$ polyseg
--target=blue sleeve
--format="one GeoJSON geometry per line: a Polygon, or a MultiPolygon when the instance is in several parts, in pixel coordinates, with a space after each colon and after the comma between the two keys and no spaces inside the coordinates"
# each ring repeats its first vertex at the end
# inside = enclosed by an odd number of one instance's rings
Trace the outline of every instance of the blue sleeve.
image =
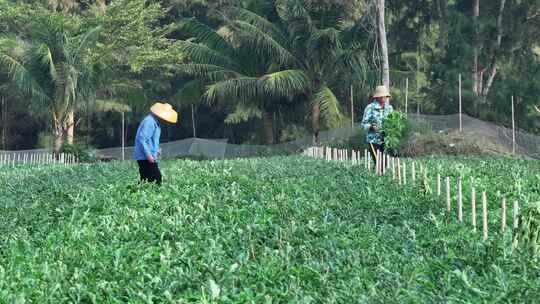
{"type": "Polygon", "coordinates": [[[151,156],[153,156],[151,152],[152,138],[154,134],[155,128],[155,126],[149,121],[144,120],[141,130],[140,135],[138,139],[143,149],[144,153],[146,157],[151,156]]]}
{"type": "Polygon", "coordinates": [[[371,124],[369,120],[371,115],[371,108],[369,104],[365,109],[364,111],[363,118],[361,124],[361,125],[364,130],[368,130],[370,128],[371,124]]]}

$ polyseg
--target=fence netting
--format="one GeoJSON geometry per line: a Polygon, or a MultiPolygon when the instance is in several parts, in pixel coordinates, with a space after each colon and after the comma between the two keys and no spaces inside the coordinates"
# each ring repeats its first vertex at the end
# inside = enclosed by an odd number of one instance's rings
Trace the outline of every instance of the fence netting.
{"type": "MultiPolygon", "coordinates": [[[[313,136],[307,136],[290,142],[271,145],[240,145],[228,143],[228,139],[213,139],[191,138],[161,144],[162,156],[166,158],[184,157],[229,158],[260,156],[277,153],[299,153],[307,147],[313,146],[313,136]]],[[[482,137],[505,147],[511,152],[513,144],[513,138],[512,129],[492,123],[483,121],[466,115],[462,115],[462,131],[468,136],[475,137],[482,137]]],[[[436,132],[449,132],[459,130],[459,115],[435,115],[409,114],[409,118],[412,122],[422,124],[436,132]]],[[[540,159],[540,137],[517,129],[515,133],[516,153],[530,157],[540,159]]],[[[350,126],[320,132],[319,136],[321,144],[347,141],[355,137],[364,137],[363,132],[357,123],[354,128],[350,126]]],[[[129,146],[123,149],[119,147],[94,150],[97,156],[114,159],[131,159],[133,147],[129,146]]],[[[5,154],[15,155],[20,154],[37,154],[52,153],[46,149],[38,149],[36,150],[0,151],[0,155],[5,154]]]]}

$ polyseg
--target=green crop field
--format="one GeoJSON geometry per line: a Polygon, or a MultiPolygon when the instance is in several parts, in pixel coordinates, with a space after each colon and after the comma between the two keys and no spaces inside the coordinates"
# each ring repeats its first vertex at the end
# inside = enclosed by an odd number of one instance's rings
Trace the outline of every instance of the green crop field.
{"type": "Polygon", "coordinates": [[[538,162],[505,158],[431,158],[420,160],[429,167],[429,175],[463,176],[465,197],[468,202],[468,182],[473,175],[478,189],[489,193],[489,239],[483,242],[481,232],[471,230],[468,208],[460,225],[453,214],[447,215],[445,197],[427,193],[416,186],[399,187],[389,176],[377,177],[366,172],[362,167],[295,156],[223,161],[164,161],[161,165],[165,179],[162,187],[135,185],[139,174],[133,162],[74,166],[6,167],[0,173],[0,303],[55,303],[70,302],[93,303],[463,303],[532,303],[540,300],[540,264],[527,250],[511,249],[512,232],[496,233],[500,226],[497,201],[503,197],[523,203],[540,201],[540,166],[538,162]]]}

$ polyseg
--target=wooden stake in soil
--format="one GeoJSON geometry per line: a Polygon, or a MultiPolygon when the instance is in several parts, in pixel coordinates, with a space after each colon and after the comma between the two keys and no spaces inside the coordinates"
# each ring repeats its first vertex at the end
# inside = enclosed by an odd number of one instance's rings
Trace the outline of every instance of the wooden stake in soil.
{"type": "Polygon", "coordinates": [[[506,229],[506,208],[507,210],[506,203],[506,198],[504,198],[502,199],[501,212],[501,230],[503,233],[506,229]]]}
{"type": "Polygon", "coordinates": [[[396,173],[395,162],[395,158],[392,157],[391,160],[392,180],[396,180],[396,173]]]}
{"type": "Polygon", "coordinates": [[[512,226],[513,230],[514,230],[518,229],[519,224],[518,220],[519,221],[518,217],[519,209],[518,203],[519,202],[515,201],[513,203],[513,222],[512,226]]]}
{"type": "Polygon", "coordinates": [[[380,157],[379,155],[379,151],[377,150],[375,154],[376,155],[375,158],[375,174],[378,175],[379,173],[379,161],[380,157]]]}
{"type": "Polygon", "coordinates": [[[408,82],[408,78],[406,78],[405,93],[405,116],[407,116],[408,110],[408,85],[409,87],[408,82]]]}
{"type": "Polygon", "coordinates": [[[439,172],[437,175],[437,195],[440,196],[441,196],[441,177],[439,172]]]}
{"type": "Polygon", "coordinates": [[[383,156],[381,151],[377,151],[378,153],[377,159],[378,163],[378,168],[377,166],[378,171],[378,175],[381,175],[382,173],[382,158],[383,156]]]}
{"type": "Polygon", "coordinates": [[[451,211],[451,204],[450,187],[450,178],[448,177],[446,177],[446,187],[447,205],[447,212],[450,213],[451,211]]]}
{"type": "Polygon", "coordinates": [[[471,193],[471,217],[473,229],[473,231],[476,231],[477,226],[476,217],[476,191],[474,187],[475,186],[472,186],[471,193]]]}
{"type": "Polygon", "coordinates": [[[462,180],[460,176],[458,179],[458,221],[461,222],[463,221],[463,217],[462,202],[463,204],[462,197],[462,180]]]}
{"type": "Polygon", "coordinates": [[[407,183],[407,174],[406,172],[407,164],[405,161],[403,164],[403,185],[406,185],[407,183]]]}
{"type": "Polygon", "coordinates": [[[415,185],[416,179],[416,173],[415,162],[412,162],[412,185],[415,185]]]}
{"type": "Polygon", "coordinates": [[[487,240],[488,238],[488,224],[487,219],[488,221],[487,206],[487,201],[486,192],[482,192],[482,213],[483,233],[483,240],[487,240]]]}
{"type": "Polygon", "coordinates": [[[400,158],[397,158],[397,167],[398,184],[401,185],[402,185],[401,168],[400,162],[400,158]]]}

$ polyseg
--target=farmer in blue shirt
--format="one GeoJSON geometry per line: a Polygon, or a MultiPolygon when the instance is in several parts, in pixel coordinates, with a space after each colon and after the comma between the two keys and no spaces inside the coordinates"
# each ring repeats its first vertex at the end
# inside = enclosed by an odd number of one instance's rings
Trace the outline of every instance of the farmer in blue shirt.
{"type": "Polygon", "coordinates": [[[365,109],[361,124],[363,129],[367,131],[366,141],[369,146],[369,150],[372,156],[372,159],[375,160],[377,150],[384,151],[384,135],[382,132],[382,128],[383,120],[393,111],[393,107],[389,103],[391,96],[386,86],[377,86],[373,95],[373,100],[365,109]]]}
{"type": "Polygon", "coordinates": [[[165,103],[155,103],[150,110],[151,113],[146,116],[139,125],[136,136],[133,157],[138,163],[141,182],[153,182],[159,185],[161,184],[162,177],[157,162],[157,158],[161,153],[159,145],[161,131],[160,122],[177,123],[177,112],[173,110],[172,105],[165,103]]]}

